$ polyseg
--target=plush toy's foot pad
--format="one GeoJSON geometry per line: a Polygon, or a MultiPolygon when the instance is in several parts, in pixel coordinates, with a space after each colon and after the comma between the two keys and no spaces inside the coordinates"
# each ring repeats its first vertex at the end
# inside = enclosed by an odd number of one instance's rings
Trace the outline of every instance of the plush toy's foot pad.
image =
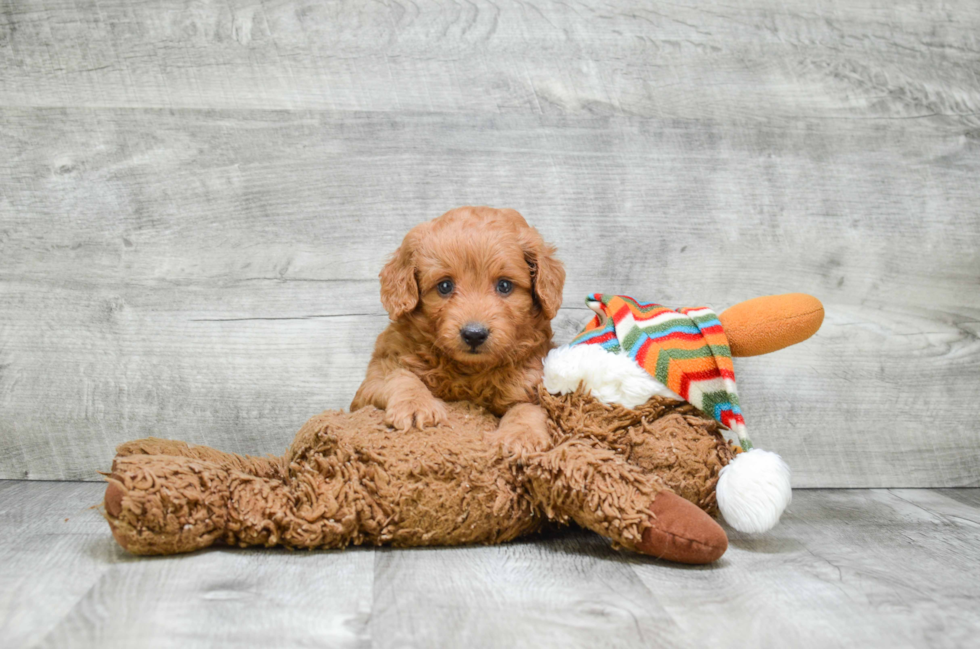
{"type": "Polygon", "coordinates": [[[126,490],[121,486],[121,478],[115,475],[112,475],[104,496],[104,505],[107,512],[111,517],[115,518],[119,517],[122,512],[122,501],[126,494],[126,490]]]}
{"type": "MultiPolygon", "coordinates": [[[[113,474],[107,487],[104,498],[104,508],[110,519],[117,519],[123,512],[123,500],[127,493],[126,489],[121,485],[121,481],[120,477],[113,474]]],[[[114,537],[118,544],[125,549],[129,550],[131,540],[129,536],[122,532],[119,527],[110,523],[110,527],[114,537]]]]}
{"type": "Polygon", "coordinates": [[[662,491],[656,497],[650,507],[653,514],[652,525],[644,531],[642,541],[635,547],[640,552],[663,559],[688,564],[705,564],[713,562],[722,556],[728,547],[727,535],[721,526],[705,512],[689,501],[669,491],[662,491]]]}
{"type": "MultiPolygon", "coordinates": [[[[127,496],[127,491],[121,484],[121,478],[114,474],[110,477],[104,497],[104,507],[110,521],[119,518],[123,513],[123,499],[127,496]]],[[[114,525],[110,522],[110,526],[113,536],[119,545],[128,551],[131,545],[131,540],[130,536],[123,532],[118,525],[114,525]]]]}

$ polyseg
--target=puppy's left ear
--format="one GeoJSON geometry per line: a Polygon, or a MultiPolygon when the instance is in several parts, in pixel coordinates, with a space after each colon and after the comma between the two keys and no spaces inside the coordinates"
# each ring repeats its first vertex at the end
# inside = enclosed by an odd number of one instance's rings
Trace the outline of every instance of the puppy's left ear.
{"type": "Polygon", "coordinates": [[[561,305],[565,276],[565,272],[562,262],[555,257],[556,250],[554,246],[545,243],[540,235],[534,228],[529,227],[523,232],[522,245],[526,259],[531,271],[533,293],[536,300],[540,305],[543,313],[549,320],[555,317],[561,305]]]}

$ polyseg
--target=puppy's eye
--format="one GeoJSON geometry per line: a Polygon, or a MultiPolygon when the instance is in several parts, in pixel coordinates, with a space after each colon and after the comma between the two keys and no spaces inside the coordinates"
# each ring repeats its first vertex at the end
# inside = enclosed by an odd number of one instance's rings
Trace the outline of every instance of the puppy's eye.
{"type": "Polygon", "coordinates": [[[437,284],[436,288],[439,294],[443,296],[447,296],[452,293],[454,288],[454,284],[452,280],[448,279],[444,279],[437,284]]]}
{"type": "Polygon", "coordinates": [[[497,283],[496,288],[497,292],[502,295],[507,295],[511,293],[513,289],[513,284],[510,280],[504,279],[500,279],[497,283]]]}

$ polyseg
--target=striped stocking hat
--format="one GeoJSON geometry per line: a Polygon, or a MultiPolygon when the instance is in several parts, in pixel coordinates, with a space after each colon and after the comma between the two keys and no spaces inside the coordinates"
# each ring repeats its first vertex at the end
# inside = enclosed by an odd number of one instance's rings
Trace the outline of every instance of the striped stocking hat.
{"type": "Polygon", "coordinates": [[[737,530],[753,533],[766,531],[774,526],[791,500],[790,470],[777,454],[754,447],[748,436],[737,393],[733,363],[728,341],[718,316],[710,309],[702,307],[673,310],[655,303],[642,303],[628,296],[593,294],[585,302],[597,314],[569,344],[552,350],[545,359],[543,385],[551,393],[569,394],[581,387],[602,402],[634,408],[656,395],[686,401],[733,432],[743,450],[721,471],[716,489],[718,505],[725,520],[737,530]]]}
{"type": "Polygon", "coordinates": [[[736,434],[743,450],[752,449],[739,403],[731,354],[727,338],[716,313],[707,307],[681,308],[676,311],[656,303],[641,303],[628,296],[597,294],[589,295],[585,303],[597,314],[572,341],[569,346],[586,344],[599,345],[607,351],[625,354],[669,390],[736,434]]]}

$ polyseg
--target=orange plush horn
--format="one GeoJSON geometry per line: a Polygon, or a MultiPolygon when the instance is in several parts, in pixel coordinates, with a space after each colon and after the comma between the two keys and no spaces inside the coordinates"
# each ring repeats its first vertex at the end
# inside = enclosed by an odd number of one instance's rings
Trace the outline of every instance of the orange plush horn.
{"type": "Polygon", "coordinates": [[[732,356],[745,357],[770,353],[803,341],[812,336],[821,326],[824,316],[824,307],[818,299],[810,295],[799,293],[792,293],[754,298],[735,305],[721,313],[719,317],[728,339],[732,356]]]}

